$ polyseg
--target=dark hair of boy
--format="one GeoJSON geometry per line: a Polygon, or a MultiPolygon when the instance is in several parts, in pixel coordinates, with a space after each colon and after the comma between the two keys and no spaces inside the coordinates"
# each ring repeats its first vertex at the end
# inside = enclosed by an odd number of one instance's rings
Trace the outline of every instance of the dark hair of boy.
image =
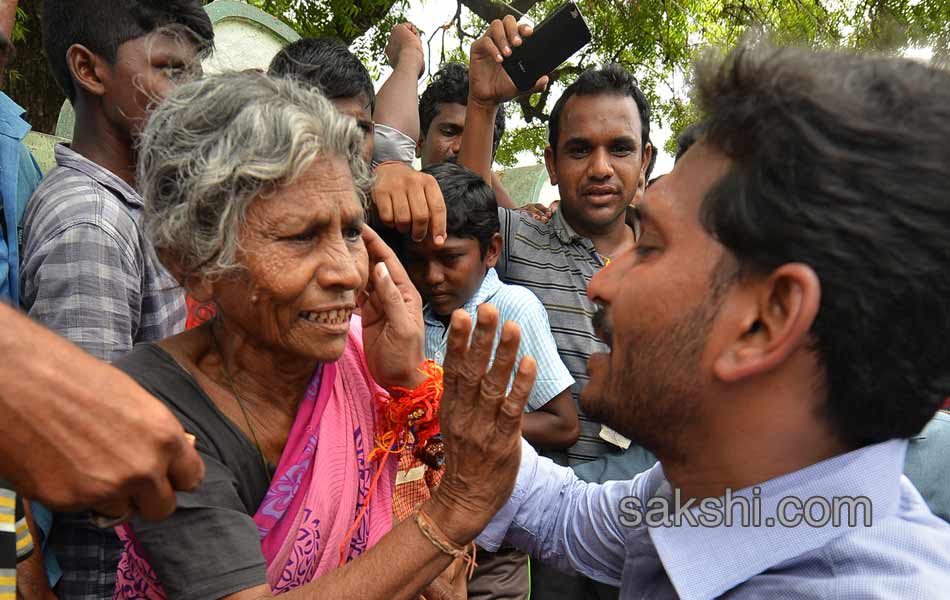
{"type": "Polygon", "coordinates": [[[482,259],[494,236],[500,232],[497,203],[493,190],[479,175],[459,165],[452,163],[441,163],[422,170],[435,178],[442,192],[446,207],[447,235],[478,240],[482,259]]]}
{"type": "MultiPolygon", "coordinates": [[[[468,67],[460,63],[451,62],[443,65],[433,77],[431,82],[421,96],[419,102],[420,121],[422,136],[425,138],[433,121],[439,113],[442,104],[459,104],[467,107],[469,92],[469,78],[468,67]]],[[[506,129],[506,122],[504,108],[500,107],[496,115],[493,136],[493,154],[497,151],[506,129]]]]}
{"type": "Polygon", "coordinates": [[[677,151],[675,157],[675,161],[679,160],[691,146],[695,144],[705,133],[707,126],[706,122],[700,121],[689,125],[678,135],[676,140],[677,146],[677,151]]]}
{"type": "Polygon", "coordinates": [[[950,251],[950,206],[947,196],[950,185],[950,117],[950,76],[914,61],[854,54],[744,46],[735,51],[723,65],[712,61],[697,70],[698,106],[711,116],[703,140],[732,161],[729,170],[708,193],[700,212],[705,228],[737,258],[741,276],[768,273],[786,263],[804,263],[815,271],[821,284],[820,308],[811,327],[813,346],[824,371],[828,416],[843,441],[853,447],[916,435],[942,405],[950,392],[950,346],[945,338],[950,325],[950,272],[946,266],[950,251]]]}
{"type": "MultiPolygon", "coordinates": [[[[590,69],[581,74],[575,82],[568,86],[556,103],[551,113],[548,125],[548,139],[552,152],[556,155],[558,146],[561,114],[568,101],[575,96],[591,96],[613,94],[633,98],[638,108],[642,128],[640,150],[644,153],[650,138],[650,105],[639,87],[637,80],[632,73],[619,64],[613,63],[599,69],[590,69]]],[[[648,170],[646,177],[650,175],[648,170]]]]}
{"type": "Polygon", "coordinates": [[[330,100],[365,96],[370,103],[372,111],[375,111],[376,96],[371,76],[363,64],[342,41],[334,38],[321,37],[300,39],[283,48],[273,59],[267,73],[273,76],[292,78],[317,88],[330,100]]]}
{"type": "Polygon", "coordinates": [[[145,36],[163,27],[186,28],[200,52],[208,52],[213,48],[214,32],[209,17],[197,0],[43,0],[42,34],[44,49],[55,79],[70,100],[75,101],[76,92],[67,60],[67,50],[75,44],[79,44],[113,64],[120,46],[131,40],[145,36]]]}

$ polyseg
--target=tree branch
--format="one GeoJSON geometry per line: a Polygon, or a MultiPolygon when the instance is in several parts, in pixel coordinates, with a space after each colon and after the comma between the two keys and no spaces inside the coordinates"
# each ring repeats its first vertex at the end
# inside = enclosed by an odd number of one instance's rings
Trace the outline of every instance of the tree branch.
{"type": "Polygon", "coordinates": [[[486,22],[490,22],[496,19],[501,19],[510,14],[518,18],[519,16],[512,8],[525,15],[531,8],[537,4],[541,0],[512,0],[507,3],[510,7],[496,0],[460,0],[464,5],[486,22]]]}

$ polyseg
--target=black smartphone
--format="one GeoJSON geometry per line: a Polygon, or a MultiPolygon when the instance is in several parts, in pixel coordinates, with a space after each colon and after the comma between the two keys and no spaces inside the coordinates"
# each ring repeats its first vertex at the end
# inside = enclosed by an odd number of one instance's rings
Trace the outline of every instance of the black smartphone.
{"type": "Polygon", "coordinates": [[[551,14],[534,28],[533,35],[524,39],[520,47],[512,47],[512,54],[503,60],[502,65],[518,89],[522,91],[530,90],[539,78],[551,72],[591,41],[591,32],[575,2],[567,2],[551,14]]]}

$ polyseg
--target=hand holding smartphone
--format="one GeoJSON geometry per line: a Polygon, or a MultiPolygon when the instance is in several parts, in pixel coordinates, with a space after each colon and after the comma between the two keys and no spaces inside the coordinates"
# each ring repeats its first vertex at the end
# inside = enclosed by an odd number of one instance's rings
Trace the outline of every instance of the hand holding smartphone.
{"type": "Polygon", "coordinates": [[[541,77],[551,72],[589,43],[592,39],[590,30],[575,2],[567,2],[534,28],[533,36],[524,38],[521,46],[513,47],[510,55],[504,59],[502,65],[520,92],[530,91],[541,77]]]}

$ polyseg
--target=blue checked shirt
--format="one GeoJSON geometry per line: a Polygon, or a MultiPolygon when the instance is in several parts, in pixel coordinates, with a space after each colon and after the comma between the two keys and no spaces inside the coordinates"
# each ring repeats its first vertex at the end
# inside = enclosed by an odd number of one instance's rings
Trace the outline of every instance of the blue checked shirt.
{"type": "MultiPolygon", "coordinates": [[[[100,359],[112,362],[130,350],[134,344],[159,340],[184,330],[186,315],[184,291],[159,262],[142,228],[142,199],[132,187],[111,172],[61,144],[55,150],[57,165],[43,181],[28,204],[23,223],[23,250],[20,274],[21,302],[31,317],[100,359]]],[[[63,599],[112,599],[121,544],[114,532],[93,528],[85,514],[56,514],[53,518],[43,506],[35,505],[36,520],[47,537],[47,550],[53,553],[63,571],[55,592],[63,599]]]]}
{"type": "MultiPolygon", "coordinates": [[[[499,310],[500,323],[513,320],[521,329],[521,340],[517,361],[526,356],[532,356],[537,363],[537,377],[526,408],[528,412],[539,409],[559,394],[573,385],[574,380],[561,360],[551,333],[546,310],[536,296],[524,287],[502,284],[494,269],[489,269],[478,290],[463,307],[475,320],[478,305],[489,302],[499,310]]],[[[426,345],[425,349],[427,358],[443,364],[447,345],[447,327],[426,307],[424,313],[426,345]]],[[[495,338],[497,344],[501,328],[495,338]]]]}
{"type": "MultiPolygon", "coordinates": [[[[478,538],[478,545],[493,551],[504,539],[542,561],[564,569],[574,569],[598,581],[620,587],[620,599],[662,599],[702,600],[719,597],[734,599],[927,599],[946,598],[950,592],[950,525],[933,515],[914,486],[902,473],[907,441],[891,440],[844,454],[758,485],[762,519],[778,514],[781,499],[794,496],[804,502],[810,498],[867,497],[872,505],[870,527],[859,517],[857,526],[812,525],[743,527],[738,523],[713,527],[662,527],[630,526],[621,502],[634,496],[645,506],[651,498],[670,498],[671,491],[660,464],[630,480],[596,484],[579,481],[570,469],[554,465],[523,442],[521,465],[512,497],[478,538]]],[[[751,497],[748,488],[733,495],[751,497]]],[[[793,508],[784,514],[795,517],[793,508]]]]}

